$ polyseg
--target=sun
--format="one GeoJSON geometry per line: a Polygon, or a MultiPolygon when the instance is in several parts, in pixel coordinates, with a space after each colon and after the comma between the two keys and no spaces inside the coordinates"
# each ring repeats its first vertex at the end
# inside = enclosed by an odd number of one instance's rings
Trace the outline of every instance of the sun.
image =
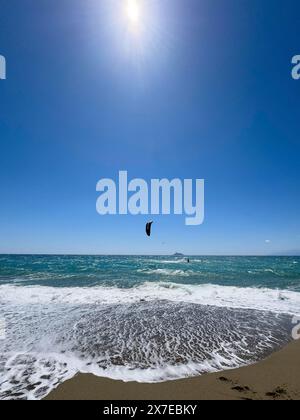
{"type": "Polygon", "coordinates": [[[127,2],[127,11],[126,9],[128,19],[132,25],[136,25],[139,23],[140,19],[140,7],[139,0],[126,0],[127,2]]]}

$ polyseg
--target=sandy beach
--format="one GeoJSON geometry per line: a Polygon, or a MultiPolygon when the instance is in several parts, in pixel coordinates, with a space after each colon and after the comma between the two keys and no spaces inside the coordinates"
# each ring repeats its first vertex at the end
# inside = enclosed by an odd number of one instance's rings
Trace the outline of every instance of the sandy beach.
{"type": "Polygon", "coordinates": [[[97,377],[86,374],[80,374],[60,386],[48,395],[47,400],[300,400],[300,339],[290,344],[283,349],[258,364],[234,370],[213,374],[209,374],[194,378],[155,384],[126,383],[97,377]]]}

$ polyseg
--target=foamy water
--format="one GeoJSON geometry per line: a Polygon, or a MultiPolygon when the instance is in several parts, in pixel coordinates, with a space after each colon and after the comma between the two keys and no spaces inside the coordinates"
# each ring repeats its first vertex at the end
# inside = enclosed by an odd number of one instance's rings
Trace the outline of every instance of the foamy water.
{"type": "Polygon", "coordinates": [[[231,308],[253,309],[293,315],[298,314],[300,307],[300,293],[288,290],[260,288],[247,288],[212,285],[211,284],[197,285],[180,284],[169,282],[152,283],[148,282],[133,288],[101,287],[103,286],[62,288],[39,286],[30,286],[24,287],[9,285],[0,286],[0,306],[6,308],[8,304],[15,305],[28,305],[41,304],[45,305],[56,304],[82,305],[87,304],[115,304],[134,303],[144,300],[150,301],[165,300],[176,303],[182,302],[231,308]]]}
{"type": "Polygon", "coordinates": [[[80,372],[126,381],[156,382],[188,377],[246,365],[262,359],[291,341],[292,316],[300,313],[300,299],[297,260],[293,259],[254,261],[238,259],[221,260],[220,266],[215,259],[196,258],[188,266],[185,260],[160,258],[122,257],[33,257],[3,260],[0,269],[0,315],[1,325],[5,325],[5,339],[0,340],[0,399],[41,399],[61,383],[80,372]],[[209,282],[213,277],[217,278],[222,271],[224,278],[223,285],[209,282]],[[262,276],[266,276],[266,287],[261,287],[262,276]],[[253,272],[245,280],[240,273],[253,272]],[[232,282],[228,279],[232,271],[232,282]],[[241,278],[238,286],[238,272],[241,278]]]}

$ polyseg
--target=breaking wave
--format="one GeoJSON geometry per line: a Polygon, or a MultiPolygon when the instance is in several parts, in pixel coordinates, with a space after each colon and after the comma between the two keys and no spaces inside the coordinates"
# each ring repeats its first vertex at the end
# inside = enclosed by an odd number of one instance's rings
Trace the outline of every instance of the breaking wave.
{"type": "Polygon", "coordinates": [[[61,383],[80,372],[126,381],[155,382],[182,378],[236,367],[256,362],[290,341],[291,316],[300,310],[300,293],[287,290],[282,291],[254,288],[243,288],[208,285],[184,285],[165,283],[145,283],[137,287],[125,289],[109,287],[86,287],[59,288],[40,286],[24,286],[6,285],[0,286],[0,319],[5,321],[6,339],[0,341],[0,399],[41,399],[61,383]]]}

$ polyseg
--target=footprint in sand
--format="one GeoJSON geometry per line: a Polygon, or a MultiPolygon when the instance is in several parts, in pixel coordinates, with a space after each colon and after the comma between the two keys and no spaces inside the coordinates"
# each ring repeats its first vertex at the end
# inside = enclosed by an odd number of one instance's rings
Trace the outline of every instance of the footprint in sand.
{"type": "Polygon", "coordinates": [[[268,392],[265,394],[268,398],[269,397],[276,399],[282,397],[288,397],[288,393],[287,392],[284,388],[278,387],[273,391],[272,392],[268,392]]]}
{"type": "MultiPolygon", "coordinates": [[[[257,393],[253,391],[247,386],[241,386],[229,379],[225,377],[219,377],[219,380],[222,382],[227,383],[231,385],[234,385],[231,389],[240,393],[251,393],[254,395],[257,393]]],[[[247,400],[250,398],[242,398],[247,400]]]]}

